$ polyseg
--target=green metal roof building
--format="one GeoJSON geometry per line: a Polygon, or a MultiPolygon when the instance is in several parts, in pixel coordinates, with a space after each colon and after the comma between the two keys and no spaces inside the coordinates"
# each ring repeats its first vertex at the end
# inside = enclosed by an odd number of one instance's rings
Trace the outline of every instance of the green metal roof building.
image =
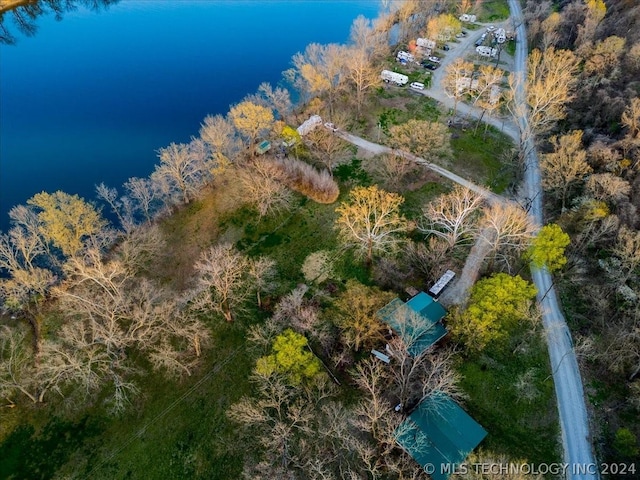
{"type": "Polygon", "coordinates": [[[449,476],[455,469],[486,436],[487,432],[455,402],[445,394],[437,393],[424,399],[418,406],[400,425],[396,430],[396,440],[405,451],[413,457],[434,480],[447,480],[449,476]]]}
{"type": "Polygon", "coordinates": [[[409,353],[413,356],[417,356],[446,335],[447,331],[441,322],[447,312],[438,302],[424,292],[421,292],[405,303],[396,298],[377,312],[378,318],[392,328],[402,339],[409,353]]]}

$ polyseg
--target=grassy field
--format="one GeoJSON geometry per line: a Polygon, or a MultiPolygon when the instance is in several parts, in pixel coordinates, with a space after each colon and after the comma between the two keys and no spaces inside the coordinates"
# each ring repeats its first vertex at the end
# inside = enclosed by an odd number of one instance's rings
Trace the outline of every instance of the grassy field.
{"type": "Polygon", "coordinates": [[[483,23],[494,22],[506,20],[510,15],[510,11],[506,0],[482,0],[479,13],[478,14],[478,22],[483,23]]]}
{"type": "Polygon", "coordinates": [[[463,387],[470,398],[466,403],[469,412],[489,433],[482,445],[483,449],[496,453],[505,454],[514,459],[524,460],[538,464],[543,463],[559,462],[562,458],[558,448],[559,431],[555,398],[546,345],[539,329],[533,335],[526,329],[513,336],[508,346],[504,348],[488,347],[483,353],[464,358],[457,367],[463,376],[463,387]]]}

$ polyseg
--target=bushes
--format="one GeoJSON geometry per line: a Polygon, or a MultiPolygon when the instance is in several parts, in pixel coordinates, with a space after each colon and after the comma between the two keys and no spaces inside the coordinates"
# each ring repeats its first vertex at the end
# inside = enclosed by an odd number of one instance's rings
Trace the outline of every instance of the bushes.
{"type": "Polygon", "coordinates": [[[339,187],[328,172],[324,171],[320,172],[310,165],[301,161],[287,158],[288,159],[279,159],[274,162],[284,174],[284,181],[290,188],[319,203],[329,204],[335,202],[339,195],[339,187]]]}

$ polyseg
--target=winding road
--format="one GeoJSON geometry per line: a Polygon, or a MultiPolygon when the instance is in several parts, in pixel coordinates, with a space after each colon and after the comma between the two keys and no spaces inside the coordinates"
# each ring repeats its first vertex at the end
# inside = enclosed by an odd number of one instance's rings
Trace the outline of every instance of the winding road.
{"type": "MultiPolygon", "coordinates": [[[[546,269],[539,269],[532,266],[532,276],[538,292],[537,297],[541,307],[557,401],[561,431],[564,463],[563,470],[567,480],[595,480],[600,478],[598,465],[593,455],[583,386],[570,332],[558,302],[551,275],[546,269]]],[[[501,130],[521,146],[525,154],[525,170],[524,187],[529,213],[539,228],[543,223],[541,178],[535,144],[532,135],[520,135],[528,130],[526,117],[518,118],[518,124],[492,117],[482,119],[501,130]]],[[[506,199],[468,181],[449,171],[410,154],[371,142],[343,131],[338,130],[337,134],[347,141],[376,154],[393,152],[415,161],[451,180],[467,187],[487,197],[489,201],[505,201],[506,199]]],[[[453,110],[453,100],[447,96],[441,86],[445,67],[471,45],[481,32],[474,32],[452,47],[433,76],[431,89],[416,92],[433,98],[453,110]]],[[[515,74],[526,75],[527,37],[519,0],[508,0],[511,13],[511,21],[515,24],[517,38],[514,69],[515,74]]],[[[466,104],[458,103],[457,112],[480,119],[481,112],[466,104]]],[[[518,103],[525,104],[526,99],[523,85],[521,81],[515,95],[518,103]]]]}

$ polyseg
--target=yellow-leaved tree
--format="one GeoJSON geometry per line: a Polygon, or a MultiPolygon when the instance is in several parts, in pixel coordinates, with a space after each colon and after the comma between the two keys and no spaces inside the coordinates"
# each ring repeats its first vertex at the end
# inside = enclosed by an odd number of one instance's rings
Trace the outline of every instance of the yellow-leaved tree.
{"type": "Polygon", "coordinates": [[[40,222],[39,229],[42,236],[62,251],[64,255],[73,256],[83,249],[84,245],[83,241],[88,237],[94,236],[101,232],[106,226],[106,222],[95,208],[77,195],[70,195],[61,191],[57,191],[52,194],[44,192],[35,195],[26,202],[38,209],[38,218],[40,222]]]}
{"type": "Polygon", "coordinates": [[[266,107],[248,101],[244,101],[232,107],[229,113],[229,117],[237,130],[246,140],[249,147],[253,145],[258,137],[267,133],[275,123],[275,119],[272,110],[266,107]]]}

